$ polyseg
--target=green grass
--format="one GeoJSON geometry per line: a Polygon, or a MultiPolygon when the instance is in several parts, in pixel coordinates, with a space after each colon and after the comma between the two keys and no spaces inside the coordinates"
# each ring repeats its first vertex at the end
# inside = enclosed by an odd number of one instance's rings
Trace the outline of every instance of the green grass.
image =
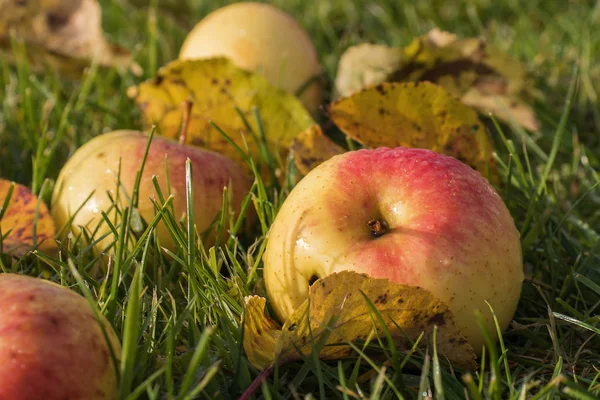
{"type": "MultiPolygon", "coordinates": [[[[600,197],[598,190],[600,161],[600,34],[600,3],[592,1],[514,0],[440,1],[344,0],[320,1],[280,0],[272,2],[296,16],[316,43],[330,91],[340,54],[349,46],[366,40],[402,46],[435,26],[466,37],[480,35],[526,64],[537,88],[533,103],[543,125],[539,133],[530,134],[488,124],[498,147],[498,158],[504,183],[501,191],[521,233],[527,278],[513,325],[498,344],[489,346],[482,359],[480,371],[468,373],[447,368],[434,350],[407,358],[383,347],[378,356],[361,353],[360,359],[322,362],[313,357],[275,368],[263,382],[255,381],[256,398],[301,398],[310,392],[314,398],[408,398],[538,399],[557,398],[592,399],[600,396],[600,197]],[[391,355],[390,364],[382,364],[386,354],[391,355]]],[[[99,277],[93,272],[97,260],[82,237],[63,242],[57,260],[40,254],[19,260],[1,258],[0,270],[47,277],[86,295],[111,322],[124,343],[120,365],[120,394],[122,399],[238,398],[261,373],[251,366],[243,353],[241,319],[244,295],[262,292],[260,256],[265,244],[265,234],[289,187],[277,188],[257,182],[247,202],[257,213],[261,222],[254,233],[230,238],[222,248],[202,249],[193,226],[180,225],[163,198],[156,203],[159,211],[156,221],[147,221],[145,232],[133,234],[130,224],[121,224],[116,254],[108,275],[99,277]],[[168,222],[177,238],[177,250],[170,257],[158,251],[154,228],[160,217],[168,222]]],[[[48,201],[53,183],[65,161],[79,146],[98,134],[122,128],[140,129],[140,114],[125,94],[126,88],[153,74],[157,67],[175,58],[187,31],[207,12],[226,3],[219,1],[165,1],[160,11],[132,5],[144,1],[102,0],[105,30],[110,38],[132,49],[147,75],[140,78],[110,70],[90,70],[80,82],[60,78],[55,72],[33,75],[25,62],[12,66],[0,59],[0,176],[29,186],[48,201]]],[[[220,228],[231,229],[236,222],[223,220],[220,228]]],[[[131,207],[121,211],[131,216],[131,207]]]]}

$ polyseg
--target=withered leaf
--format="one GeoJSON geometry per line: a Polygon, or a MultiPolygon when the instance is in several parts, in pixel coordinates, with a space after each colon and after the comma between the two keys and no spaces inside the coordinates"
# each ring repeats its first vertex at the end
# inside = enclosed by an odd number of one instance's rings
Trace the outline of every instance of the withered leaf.
{"type": "Polygon", "coordinates": [[[341,57],[338,66],[338,70],[335,83],[335,91],[334,95],[336,98],[348,96],[366,87],[381,83],[389,80],[391,75],[400,68],[404,61],[404,55],[401,48],[394,48],[383,45],[364,43],[349,48],[341,57]]]}
{"type": "MultiPolygon", "coordinates": [[[[456,35],[435,29],[417,38],[405,48],[397,48],[382,46],[378,51],[384,54],[392,54],[401,53],[400,62],[391,73],[388,69],[390,64],[387,60],[373,57],[369,61],[369,69],[386,69],[386,74],[373,75],[373,79],[361,86],[356,79],[350,85],[347,77],[361,73],[364,68],[357,63],[340,63],[336,80],[336,93],[347,96],[361,89],[384,82],[425,81],[437,83],[468,105],[487,115],[491,113],[501,121],[517,123],[527,129],[535,131],[539,126],[534,110],[526,101],[529,95],[527,72],[523,64],[479,38],[458,39],[456,35]]],[[[361,45],[348,49],[341,59],[356,52],[361,45]]]]}
{"type": "Polygon", "coordinates": [[[67,75],[80,75],[84,68],[94,62],[103,67],[116,67],[122,70],[129,68],[136,75],[141,75],[141,68],[133,62],[130,52],[119,46],[107,42],[104,37],[101,24],[101,8],[96,0],[42,0],[34,1],[0,0],[0,47],[6,51],[9,60],[14,61],[15,57],[11,50],[12,37],[25,43],[31,65],[38,70],[48,65],[67,75]]]}
{"type": "Polygon", "coordinates": [[[246,309],[246,320],[263,321],[245,325],[244,341],[249,343],[245,347],[250,362],[258,368],[263,368],[275,362],[292,361],[311,354],[316,342],[323,341],[324,346],[319,354],[321,359],[335,359],[353,356],[354,352],[348,343],[366,339],[374,334],[384,337],[384,331],[372,308],[376,310],[400,352],[409,350],[421,333],[425,333],[427,339],[419,343],[421,347],[425,346],[433,331],[434,326],[438,327],[436,349],[455,365],[463,368],[476,369],[476,357],[472,348],[460,333],[454,321],[454,317],[448,307],[422,288],[396,284],[384,279],[375,279],[350,271],[343,271],[318,280],[311,286],[308,298],[284,324],[281,330],[264,313],[264,301],[259,303],[255,298],[246,301],[253,306],[246,309]],[[264,345],[259,358],[256,349],[247,349],[259,343],[264,345]],[[252,329],[257,326],[264,326],[266,330],[252,329]],[[255,337],[267,335],[262,340],[255,337]]]}
{"type": "Polygon", "coordinates": [[[497,182],[497,173],[495,161],[493,157],[493,145],[475,111],[460,102],[440,86],[427,82],[407,83],[385,83],[364,90],[331,104],[329,111],[331,118],[346,135],[369,147],[396,147],[400,146],[426,148],[455,157],[481,172],[484,177],[497,182]]]}
{"type": "Polygon", "coordinates": [[[334,156],[345,152],[345,149],[335,143],[323,133],[319,125],[314,125],[298,135],[293,139],[291,147],[294,156],[294,160],[296,167],[301,174],[305,175],[316,167],[334,156]]]}
{"type": "Polygon", "coordinates": [[[484,93],[480,88],[475,87],[465,93],[461,98],[463,103],[472,107],[487,115],[492,115],[500,121],[514,123],[532,131],[537,131],[539,128],[539,123],[532,107],[520,99],[504,95],[484,93]]]}
{"type": "Polygon", "coordinates": [[[3,215],[0,221],[0,234],[2,241],[1,252],[16,257],[22,257],[35,248],[46,253],[54,251],[57,247],[53,239],[55,235],[54,223],[44,202],[40,200],[26,187],[0,178],[0,207],[2,207],[9,195],[12,187],[12,193],[6,209],[0,211],[3,215]],[[37,211],[37,225],[35,223],[37,211]]]}
{"type": "Polygon", "coordinates": [[[244,328],[244,350],[251,364],[260,369],[266,368],[273,362],[277,340],[281,334],[281,326],[275,321],[265,315],[266,299],[259,296],[246,296],[245,301],[244,328]]]}
{"type": "Polygon", "coordinates": [[[160,134],[173,138],[179,137],[183,114],[181,105],[185,100],[192,103],[185,142],[207,148],[222,153],[235,160],[241,161],[242,157],[213,126],[212,121],[245,151],[247,142],[251,156],[256,157],[258,153],[257,141],[252,139],[245,123],[236,110],[237,107],[250,125],[253,132],[258,135],[259,129],[254,113],[255,106],[259,110],[267,144],[272,152],[282,149],[287,150],[296,135],[312,126],[314,122],[310,114],[296,97],[273,86],[261,75],[238,68],[225,58],[211,58],[194,60],[180,60],[172,62],[160,70],[155,78],[129,90],[129,94],[135,101],[142,111],[145,124],[149,126],[154,124],[158,126],[160,134]]]}

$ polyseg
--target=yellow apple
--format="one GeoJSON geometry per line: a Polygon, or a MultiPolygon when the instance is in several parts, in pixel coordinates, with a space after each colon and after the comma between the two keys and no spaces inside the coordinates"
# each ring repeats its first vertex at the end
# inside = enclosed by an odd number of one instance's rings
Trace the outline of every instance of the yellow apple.
{"type": "Polygon", "coordinates": [[[486,300],[492,306],[503,329],[507,327],[515,312],[524,278],[520,237],[510,213],[499,195],[479,173],[456,159],[424,149],[380,149],[349,152],[332,158],[310,172],[292,191],[282,206],[270,230],[264,260],[264,277],[268,297],[278,317],[284,321],[307,298],[309,286],[315,279],[337,272],[349,270],[407,285],[423,287],[447,304],[455,316],[457,325],[476,352],[480,352],[484,341],[475,316],[475,309],[482,312],[491,331],[496,332],[486,300]]]}
{"type": "Polygon", "coordinates": [[[117,372],[111,354],[111,348],[118,362],[121,352],[120,343],[114,331],[103,316],[99,322],[86,299],[74,292],[53,283],[40,279],[12,274],[0,274],[0,363],[0,399],[21,400],[40,399],[51,400],[74,399],[103,400],[116,400],[118,392],[117,372]],[[110,346],[105,337],[100,322],[104,327],[110,346]]]}
{"type": "Polygon", "coordinates": [[[229,5],[213,12],[200,21],[188,35],[180,51],[179,59],[193,59],[223,56],[228,58],[239,67],[261,73],[274,85],[294,94],[303,88],[300,98],[308,110],[314,113],[322,102],[323,92],[319,77],[321,70],[316,50],[308,35],[294,18],[273,6],[254,2],[242,2],[229,5]]]}
{"type": "MultiPolygon", "coordinates": [[[[51,205],[51,212],[58,229],[65,226],[73,214],[72,228],[75,233],[81,232],[81,226],[93,232],[100,223],[96,238],[111,231],[102,218],[101,211],[106,211],[115,225],[119,223],[114,211],[108,211],[113,203],[107,192],[116,199],[118,176],[120,181],[119,202],[121,207],[129,205],[129,199],[133,192],[136,176],[141,166],[149,136],[137,131],[116,131],[95,137],[76,151],[62,169],[56,183],[51,205]]],[[[155,175],[165,199],[170,192],[174,195],[173,204],[175,217],[178,221],[187,211],[186,188],[186,159],[190,158],[193,170],[194,219],[198,232],[202,233],[209,228],[222,209],[223,189],[231,184],[231,191],[233,210],[228,211],[238,214],[241,208],[241,202],[250,190],[251,181],[246,171],[232,161],[222,155],[195,147],[186,146],[162,137],[154,137],[150,146],[139,189],[138,211],[141,217],[150,222],[156,213],[151,199],[158,199],[152,179],[155,175]]],[[[160,222],[157,228],[160,245],[174,251],[174,242],[165,224],[160,222]]],[[[110,234],[96,246],[100,252],[114,241],[114,236],[110,234]]],[[[217,239],[214,229],[204,244],[209,247],[217,239]]]]}

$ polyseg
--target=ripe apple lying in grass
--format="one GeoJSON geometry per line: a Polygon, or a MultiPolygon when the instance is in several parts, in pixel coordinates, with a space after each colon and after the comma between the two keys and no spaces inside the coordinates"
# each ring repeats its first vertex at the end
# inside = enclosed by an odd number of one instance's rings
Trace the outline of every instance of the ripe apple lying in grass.
{"type": "MultiPolygon", "coordinates": [[[[113,211],[108,211],[113,203],[107,192],[115,199],[119,182],[119,202],[121,206],[127,206],[132,195],[137,173],[141,167],[149,136],[137,131],[117,131],[95,137],[76,151],[60,172],[53,195],[51,210],[58,229],[64,226],[73,214],[72,228],[78,234],[81,226],[87,227],[92,233],[101,222],[95,238],[110,232],[110,227],[102,220],[101,211],[105,211],[116,224],[119,220],[113,211]]],[[[194,195],[194,221],[199,233],[207,231],[222,209],[223,189],[231,184],[232,211],[239,215],[243,198],[250,190],[251,182],[243,168],[222,155],[195,147],[181,145],[164,137],[153,137],[140,183],[138,209],[141,217],[150,222],[156,213],[151,198],[159,202],[152,179],[155,175],[166,200],[170,191],[174,196],[173,203],[174,215],[178,222],[187,211],[186,186],[186,159],[191,159],[193,174],[192,188],[194,195]]],[[[161,246],[174,250],[174,240],[162,220],[157,227],[158,236],[161,246]]],[[[110,234],[97,246],[101,250],[114,241],[114,236],[110,234]]],[[[212,245],[215,241],[217,234],[214,229],[205,242],[206,247],[212,245]]]]}
{"type": "Polygon", "coordinates": [[[187,37],[180,51],[179,59],[191,59],[223,56],[228,58],[239,67],[261,73],[274,85],[292,93],[302,90],[300,98],[308,110],[314,113],[322,102],[322,86],[318,79],[321,71],[316,50],[309,37],[293,17],[270,5],[251,2],[242,2],[229,5],[214,11],[197,24],[187,37]]]}
{"type": "Polygon", "coordinates": [[[40,279],[12,274],[0,274],[0,399],[21,400],[41,399],[52,400],[75,399],[102,400],[116,399],[118,391],[117,373],[110,348],[118,362],[121,350],[118,338],[103,316],[99,322],[87,300],[76,293],[53,283],[40,279]],[[100,322],[104,325],[105,338],[100,322]]]}
{"type": "Polygon", "coordinates": [[[307,298],[309,286],[315,279],[345,270],[351,270],[377,278],[385,278],[397,283],[423,287],[448,305],[455,316],[457,325],[476,352],[480,352],[484,341],[474,313],[476,309],[481,310],[491,331],[496,332],[486,300],[493,307],[503,330],[510,323],[519,299],[523,279],[520,237],[513,220],[501,198],[479,173],[454,158],[423,149],[381,148],[374,150],[359,150],[334,157],[310,172],[292,191],[282,206],[271,228],[264,258],[264,275],[268,296],[278,317],[283,321],[307,298]]]}

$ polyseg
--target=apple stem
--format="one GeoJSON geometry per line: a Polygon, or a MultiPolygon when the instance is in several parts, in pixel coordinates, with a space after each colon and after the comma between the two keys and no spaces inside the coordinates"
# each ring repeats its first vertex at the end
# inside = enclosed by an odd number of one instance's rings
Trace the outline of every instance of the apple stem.
{"type": "Polygon", "coordinates": [[[367,224],[371,232],[374,237],[379,237],[383,235],[389,231],[389,227],[386,221],[381,219],[372,219],[367,222],[367,224]]]}
{"type": "Polygon", "coordinates": [[[179,144],[185,144],[190,121],[191,113],[193,102],[190,100],[185,100],[182,104],[183,114],[182,119],[182,123],[180,131],[179,140],[179,144]]]}

